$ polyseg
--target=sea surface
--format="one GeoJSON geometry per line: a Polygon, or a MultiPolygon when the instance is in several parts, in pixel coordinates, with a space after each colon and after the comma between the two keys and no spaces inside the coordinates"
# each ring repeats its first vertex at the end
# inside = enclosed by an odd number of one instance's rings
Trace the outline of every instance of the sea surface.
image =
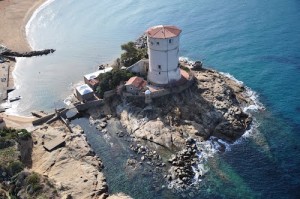
{"type": "MultiPolygon", "coordinates": [[[[183,30],[181,38],[180,55],[193,60],[203,60],[206,66],[230,74],[257,93],[257,98],[266,109],[262,110],[252,110],[252,114],[256,118],[255,127],[234,144],[227,147],[226,153],[217,153],[207,158],[206,166],[209,170],[204,178],[199,184],[199,191],[191,193],[176,194],[177,197],[202,198],[300,198],[300,58],[300,0],[230,0],[191,0],[187,1],[171,0],[157,1],[135,0],[87,0],[83,1],[69,0],[59,1],[49,1],[34,14],[26,27],[28,39],[33,49],[55,48],[56,52],[52,55],[27,59],[18,59],[15,74],[17,89],[9,96],[23,96],[21,101],[13,103],[9,112],[26,116],[33,110],[50,110],[63,105],[63,100],[70,95],[75,84],[83,80],[83,75],[95,71],[99,64],[109,63],[119,56],[121,52],[120,45],[140,36],[148,27],[159,24],[175,24],[183,30]]],[[[124,192],[135,198],[173,198],[167,193],[171,191],[164,187],[159,191],[153,189],[151,180],[141,180],[143,176],[131,178],[122,174],[123,162],[122,157],[107,155],[103,152],[104,142],[96,142],[101,135],[94,133],[87,133],[97,153],[101,154],[104,164],[110,165],[104,169],[111,193],[124,192]]],[[[165,181],[155,182],[163,187],[165,181]]]]}

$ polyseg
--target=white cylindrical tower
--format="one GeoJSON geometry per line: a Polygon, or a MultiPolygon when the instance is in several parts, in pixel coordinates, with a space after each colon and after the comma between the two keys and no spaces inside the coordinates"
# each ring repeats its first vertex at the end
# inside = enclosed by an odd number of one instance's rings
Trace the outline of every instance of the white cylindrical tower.
{"type": "Polygon", "coordinates": [[[154,84],[159,85],[164,85],[171,84],[176,82],[181,79],[180,69],[178,65],[179,51],[179,39],[181,30],[175,26],[165,25],[155,26],[150,28],[146,31],[147,35],[147,42],[148,48],[149,62],[148,81],[154,84]]]}

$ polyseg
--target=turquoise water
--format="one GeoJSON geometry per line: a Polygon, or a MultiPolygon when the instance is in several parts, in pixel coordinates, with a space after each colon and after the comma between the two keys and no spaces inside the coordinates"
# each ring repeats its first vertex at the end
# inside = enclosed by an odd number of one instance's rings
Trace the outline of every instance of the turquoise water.
{"type": "MultiPolygon", "coordinates": [[[[23,99],[15,105],[11,112],[22,114],[27,114],[33,109],[50,109],[60,105],[65,98],[70,94],[74,84],[83,79],[82,75],[96,70],[98,64],[108,63],[120,54],[120,45],[130,40],[134,40],[150,26],[160,24],[175,24],[183,29],[181,40],[180,55],[195,60],[204,60],[205,65],[221,71],[229,73],[244,83],[259,94],[259,99],[265,106],[267,110],[254,113],[259,126],[257,130],[230,147],[228,151],[222,154],[217,154],[209,161],[210,171],[203,183],[199,193],[189,198],[300,198],[300,88],[300,0],[275,0],[271,1],[263,0],[242,1],[234,0],[230,1],[218,0],[163,1],[154,0],[150,2],[145,0],[136,1],[130,0],[116,1],[100,0],[88,0],[84,1],[67,0],[63,1],[54,1],[48,6],[41,10],[32,20],[28,28],[28,38],[33,49],[54,48],[58,50],[50,56],[19,60],[15,74],[19,88],[10,95],[15,96],[22,95],[23,99]]],[[[122,191],[135,194],[138,190],[125,190],[120,186],[112,186],[111,192],[122,191]]],[[[136,193],[136,198],[142,193],[136,193]]],[[[147,195],[151,198],[151,192],[147,195]]]]}

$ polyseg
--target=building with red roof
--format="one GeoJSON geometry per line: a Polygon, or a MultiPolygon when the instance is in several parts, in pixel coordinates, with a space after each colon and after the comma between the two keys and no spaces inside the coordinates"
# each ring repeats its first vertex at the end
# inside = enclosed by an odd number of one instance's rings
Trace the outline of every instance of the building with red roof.
{"type": "Polygon", "coordinates": [[[131,77],[126,83],[125,85],[126,89],[126,91],[133,94],[137,94],[141,91],[143,91],[146,87],[147,83],[148,82],[143,79],[143,78],[136,76],[135,77],[131,77]]]}

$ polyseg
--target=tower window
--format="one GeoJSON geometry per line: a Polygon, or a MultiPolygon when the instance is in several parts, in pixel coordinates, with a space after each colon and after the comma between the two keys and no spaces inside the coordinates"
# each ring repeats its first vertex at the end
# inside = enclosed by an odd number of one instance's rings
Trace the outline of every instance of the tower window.
{"type": "Polygon", "coordinates": [[[159,72],[159,76],[161,73],[162,72],[159,72]]]}
{"type": "Polygon", "coordinates": [[[161,65],[158,65],[158,68],[161,69],[161,65]]]}
{"type": "Polygon", "coordinates": [[[169,43],[171,44],[172,43],[172,39],[169,39],[169,43]]]}
{"type": "Polygon", "coordinates": [[[156,42],[157,45],[159,45],[159,42],[156,42]]]}

